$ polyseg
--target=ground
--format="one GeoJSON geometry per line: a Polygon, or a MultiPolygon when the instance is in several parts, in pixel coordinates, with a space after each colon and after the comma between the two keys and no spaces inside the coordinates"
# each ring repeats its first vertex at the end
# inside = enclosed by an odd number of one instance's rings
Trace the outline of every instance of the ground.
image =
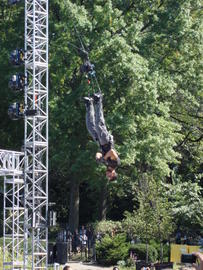
{"type": "Polygon", "coordinates": [[[103,267],[91,264],[78,262],[68,262],[67,266],[68,265],[71,266],[72,270],[99,270],[103,269],[107,270],[111,270],[114,268],[112,267],[103,267]]]}

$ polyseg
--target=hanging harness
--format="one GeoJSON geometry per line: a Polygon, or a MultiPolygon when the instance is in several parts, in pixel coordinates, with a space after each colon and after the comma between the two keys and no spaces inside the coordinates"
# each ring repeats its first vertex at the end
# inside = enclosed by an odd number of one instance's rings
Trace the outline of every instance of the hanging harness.
{"type": "Polygon", "coordinates": [[[105,164],[107,166],[111,167],[115,169],[116,168],[120,165],[121,161],[120,163],[120,159],[119,157],[115,160],[114,160],[109,157],[105,160],[104,157],[111,149],[114,149],[114,145],[112,140],[111,139],[109,143],[104,145],[100,145],[100,150],[101,148],[103,158],[102,158],[101,162],[105,164]]]}
{"type": "Polygon", "coordinates": [[[84,43],[82,39],[75,26],[74,25],[74,29],[76,36],[77,36],[80,43],[80,47],[78,47],[70,42],[68,42],[71,46],[78,50],[78,51],[80,54],[81,58],[83,58],[83,63],[80,68],[80,70],[81,74],[85,74],[85,78],[87,79],[87,83],[92,89],[93,93],[97,92],[101,93],[101,89],[100,87],[96,76],[95,65],[91,63],[90,59],[89,58],[89,54],[84,45],[84,43]]]}
{"type": "Polygon", "coordinates": [[[104,159],[104,157],[108,151],[109,151],[113,148],[112,147],[110,143],[102,146],[101,144],[100,147],[102,151],[102,158],[96,161],[99,163],[102,163],[106,165],[107,167],[111,167],[111,168],[115,169],[121,164],[119,156],[116,160],[112,159],[109,157],[106,159],[104,159]]]}

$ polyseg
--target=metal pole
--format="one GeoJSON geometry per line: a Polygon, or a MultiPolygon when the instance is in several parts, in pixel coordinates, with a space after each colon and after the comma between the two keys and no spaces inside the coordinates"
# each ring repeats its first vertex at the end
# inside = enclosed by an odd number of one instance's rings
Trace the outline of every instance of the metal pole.
{"type": "Polygon", "coordinates": [[[5,266],[4,264],[6,260],[5,256],[6,256],[6,231],[5,232],[6,228],[5,230],[6,226],[6,209],[5,211],[6,203],[6,182],[5,184],[6,177],[4,177],[4,196],[3,211],[4,218],[3,219],[3,270],[5,270],[5,266]]]}
{"type": "Polygon", "coordinates": [[[30,116],[25,116],[25,191],[25,201],[27,212],[27,216],[25,237],[26,241],[30,235],[32,249],[26,253],[32,256],[31,265],[32,270],[39,269],[47,269],[48,231],[47,223],[48,213],[48,0],[26,0],[25,9],[25,48],[26,52],[25,61],[25,74],[29,74],[29,80],[25,89],[25,99],[26,109],[32,110],[36,113],[30,116]]]}
{"type": "Polygon", "coordinates": [[[14,151],[0,150],[0,175],[3,176],[4,174],[4,204],[3,211],[4,215],[3,226],[3,269],[8,269],[8,267],[12,269],[22,266],[23,264],[20,260],[19,255],[22,250],[23,236],[23,225],[22,220],[24,217],[24,208],[20,206],[20,195],[24,187],[24,181],[19,177],[23,174],[22,167],[22,161],[20,156],[23,156],[23,153],[15,152],[14,151]],[[9,253],[9,257],[7,256],[9,253]]]}

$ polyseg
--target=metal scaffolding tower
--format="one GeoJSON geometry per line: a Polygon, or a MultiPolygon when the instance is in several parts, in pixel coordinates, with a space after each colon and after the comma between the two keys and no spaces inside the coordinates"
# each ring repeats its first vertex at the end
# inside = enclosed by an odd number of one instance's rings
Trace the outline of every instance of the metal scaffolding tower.
{"type": "Polygon", "coordinates": [[[22,257],[24,245],[24,181],[23,177],[24,157],[24,153],[4,150],[0,150],[0,176],[4,176],[4,219],[3,234],[4,238],[3,247],[3,270],[9,269],[13,270],[23,266],[23,259],[22,257]]]}
{"type": "Polygon", "coordinates": [[[47,269],[48,223],[48,0],[25,0],[25,75],[26,79],[25,90],[25,110],[33,111],[33,114],[25,115],[25,136],[24,140],[25,154],[25,165],[24,169],[25,185],[25,225],[24,270],[31,264],[31,270],[42,269],[47,269]],[[31,247],[29,247],[28,242],[29,237],[31,240],[31,247]]]}
{"type": "Polygon", "coordinates": [[[8,150],[4,150],[0,149],[0,176],[13,175],[22,175],[23,171],[24,160],[23,155],[24,157],[24,153],[21,152],[17,152],[8,150]]]}
{"type": "MultiPolygon", "coordinates": [[[[24,96],[24,112],[21,113],[25,123],[24,146],[24,153],[4,150],[0,150],[0,176],[4,176],[4,226],[3,230],[4,234],[4,270],[30,269],[34,270],[41,269],[47,269],[48,233],[48,0],[25,0],[25,49],[24,53],[25,75],[24,96]],[[6,253],[9,253],[9,260],[6,253]]],[[[13,1],[9,4],[15,4],[21,1],[13,1]]]]}

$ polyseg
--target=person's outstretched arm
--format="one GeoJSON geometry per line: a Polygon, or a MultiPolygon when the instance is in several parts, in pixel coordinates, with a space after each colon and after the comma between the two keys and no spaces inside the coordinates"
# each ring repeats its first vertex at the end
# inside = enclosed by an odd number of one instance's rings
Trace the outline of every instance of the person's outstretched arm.
{"type": "Polygon", "coordinates": [[[103,153],[97,152],[95,158],[96,158],[96,162],[99,163],[104,163],[105,165],[105,161],[102,154],[103,153]]]}
{"type": "Polygon", "coordinates": [[[112,149],[108,151],[104,157],[105,161],[106,160],[110,157],[111,159],[116,160],[118,159],[118,155],[114,149],[112,149]]]}
{"type": "Polygon", "coordinates": [[[96,154],[96,159],[97,161],[101,160],[102,156],[102,153],[98,152],[96,154]]]}

